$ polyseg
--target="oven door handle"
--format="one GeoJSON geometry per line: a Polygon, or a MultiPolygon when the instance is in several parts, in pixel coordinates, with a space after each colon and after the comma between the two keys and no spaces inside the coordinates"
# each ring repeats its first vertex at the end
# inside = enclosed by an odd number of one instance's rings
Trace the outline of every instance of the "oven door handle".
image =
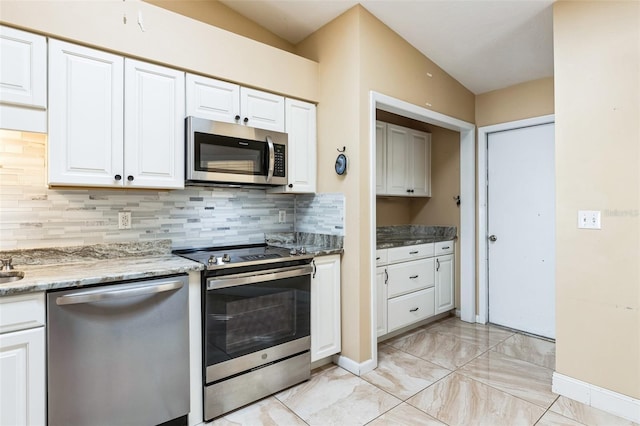
{"type": "Polygon", "coordinates": [[[207,290],[212,290],[230,287],[257,283],[276,280],[286,278],[298,277],[306,275],[311,275],[313,268],[309,265],[281,268],[265,271],[258,271],[246,273],[229,275],[220,277],[211,277],[206,280],[207,290]]]}

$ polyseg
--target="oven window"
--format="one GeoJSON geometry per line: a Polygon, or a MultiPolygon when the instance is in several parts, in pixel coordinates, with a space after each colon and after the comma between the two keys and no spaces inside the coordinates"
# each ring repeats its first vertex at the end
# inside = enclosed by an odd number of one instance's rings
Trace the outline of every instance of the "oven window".
{"type": "Polygon", "coordinates": [[[265,142],[233,138],[225,136],[208,134],[197,132],[195,134],[195,160],[196,170],[200,171],[252,175],[267,175],[267,146],[265,142]]]}
{"type": "Polygon", "coordinates": [[[310,335],[310,279],[307,275],[302,277],[297,277],[206,291],[206,343],[205,341],[207,366],[215,364],[310,335]]]}

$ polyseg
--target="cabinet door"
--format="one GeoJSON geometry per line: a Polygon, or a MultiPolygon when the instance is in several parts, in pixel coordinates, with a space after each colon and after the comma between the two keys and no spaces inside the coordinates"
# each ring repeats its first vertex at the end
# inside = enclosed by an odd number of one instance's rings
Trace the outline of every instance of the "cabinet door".
{"type": "Polygon", "coordinates": [[[46,37],[6,27],[0,25],[0,91],[0,128],[39,132],[46,132],[46,96],[47,62],[46,37]]]}
{"type": "Polygon", "coordinates": [[[122,186],[124,173],[123,168],[123,57],[104,52],[50,39],[49,44],[49,126],[48,153],[49,183],[53,185],[96,186],[122,186]]]}
{"type": "Polygon", "coordinates": [[[125,170],[126,178],[124,182],[126,187],[165,188],[184,188],[184,119],[185,115],[184,100],[184,73],[179,71],[134,60],[129,59],[125,60],[125,170]]]}
{"type": "Polygon", "coordinates": [[[454,282],[454,257],[453,253],[448,255],[440,256],[436,257],[435,272],[435,288],[436,292],[435,299],[435,313],[437,314],[449,311],[455,307],[454,282]]]}
{"type": "Polygon", "coordinates": [[[389,195],[411,195],[408,191],[407,182],[409,174],[409,165],[407,161],[410,157],[409,151],[411,147],[411,142],[408,129],[398,126],[387,124],[387,131],[386,180],[386,193],[389,195]]]}
{"type": "Polygon", "coordinates": [[[285,132],[285,104],[284,97],[277,95],[252,89],[241,87],[240,91],[241,117],[241,124],[247,125],[253,127],[281,132],[285,132]]]}
{"type": "Polygon", "coordinates": [[[236,123],[240,122],[240,85],[191,74],[186,74],[186,115],[217,121],[236,123]]]}
{"type": "Polygon", "coordinates": [[[388,275],[385,267],[378,267],[376,270],[376,291],[377,333],[378,337],[387,333],[387,281],[388,275]]]}
{"type": "Polygon", "coordinates": [[[311,362],[339,353],[341,349],[340,272],[340,255],[317,256],[313,261],[314,268],[311,284],[311,362]]]}
{"type": "Polygon", "coordinates": [[[410,155],[408,163],[410,171],[410,179],[409,186],[411,190],[411,196],[431,196],[430,167],[430,159],[431,149],[430,134],[416,131],[410,131],[411,146],[410,155]]]}
{"type": "Polygon", "coordinates": [[[376,194],[382,195],[386,194],[386,152],[387,148],[386,137],[386,124],[382,122],[376,122],[376,194]]]}
{"type": "Polygon", "coordinates": [[[303,193],[315,193],[316,189],[316,105],[291,99],[286,99],[286,131],[288,135],[288,143],[287,174],[289,185],[284,189],[288,192],[303,193]]]}
{"type": "Polygon", "coordinates": [[[0,335],[0,376],[3,380],[0,384],[0,425],[45,425],[45,337],[44,326],[39,328],[20,331],[0,335]]]}

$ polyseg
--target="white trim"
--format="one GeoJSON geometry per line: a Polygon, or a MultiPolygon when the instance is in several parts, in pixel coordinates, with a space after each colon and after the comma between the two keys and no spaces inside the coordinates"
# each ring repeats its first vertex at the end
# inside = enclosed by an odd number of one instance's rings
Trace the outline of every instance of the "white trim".
{"type": "MultiPolygon", "coordinates": [[[[462,320],[475,323],[476,317],[475,307],[476,263],[475,192],[475,125],[377,92],[370,91],[370,145],[369,154],[370,174],[368,187],[370,196],[370,219],[372,225],[370,231],[370,251],[369,258],[373,260],[375,256],[376,229],[375,224],[376,216],[375,171],[376,157],[375,134],[376,108],[403,116],[448,129],[460,132],[460,170],[461,187],[460,224],[459,234],[460,240],[460,280],[461,286],[460,315],[462,320]]],[[[372,359],[361,365],[370,362],[374,369],[377,365],[377,344],[376,303],[375,262],[371,262],[370,281],[371,295],[371,347],[372,359]]]]}
{"type": "Polygon", "coordinates": [[[553,392],[620,417],[624,418],[636,423],[640,423],[640,400],[587,383],[556,372],[553,373],[552,388],[553,392]]]}
{"type": "Polygon", "coordinates": [[[555,116],[553,114],[521,120],[481,127],[478,128],[478,150],[477,184],[478,202],[477,206],[478,224],[478,231],[477,235],[478,241],[478,311],[477,322],[484,324],[488,322],[488,271],[487,226],[487,139],[489,134],[497,132],[551,123],[555,123],[555,116]]]}
{"type": "MultiPolygon", "coordinates": [[[[335,355],[333,358],[333,362],[342,368],[358,376],[365,374],[375,369],[377,365],[372,358],[362,363],[358,363],[347,357],[342,355],[335,355]]],[[[377,359],[377,353],[376,356],[377,359]]]]}

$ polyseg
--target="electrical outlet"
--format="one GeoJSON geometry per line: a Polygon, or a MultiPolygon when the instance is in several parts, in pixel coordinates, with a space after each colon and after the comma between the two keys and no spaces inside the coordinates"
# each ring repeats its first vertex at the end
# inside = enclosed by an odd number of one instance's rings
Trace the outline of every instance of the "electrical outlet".
{"type": "Polygon", "coordinates": [[[601,229],[601,211],[578,211],[578,228],[583,229],[601,229]]]}
{"type": "Polygon", "coordinates": [[[281,223],[285,223],[286,221],[286,211],[284,210],[280,210],[279,213],[278,218],[278,222],[281,223]]]}
{"type": "Polygon", "coordinates": [[[118,213],[118,229],[131,229],[131,212],[125,211],[123,211],[118,213]]]}

